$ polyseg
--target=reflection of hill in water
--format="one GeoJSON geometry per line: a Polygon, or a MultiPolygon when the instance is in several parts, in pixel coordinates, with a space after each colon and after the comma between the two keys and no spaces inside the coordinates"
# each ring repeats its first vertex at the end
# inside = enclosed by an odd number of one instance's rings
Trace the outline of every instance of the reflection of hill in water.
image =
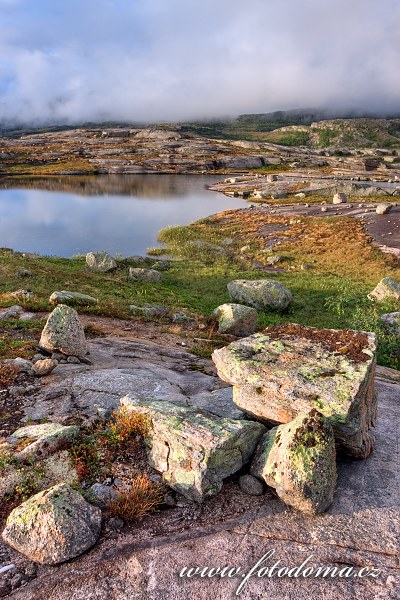
{"type": "Polygon", "coordinates": [[[25,179],[0,182],[0,189],[12,188],[37,189],[56,192],[62,192],[85,195],[126,195],[145,198],[158,197],[182,196],[193,190],[199,191],[199,179],[204,182],[204,186],[216,181],[215,177],[190,176],[161,174],[155,175],[107,175],[85,176],[64,176],[39,179],[25,179]]]}

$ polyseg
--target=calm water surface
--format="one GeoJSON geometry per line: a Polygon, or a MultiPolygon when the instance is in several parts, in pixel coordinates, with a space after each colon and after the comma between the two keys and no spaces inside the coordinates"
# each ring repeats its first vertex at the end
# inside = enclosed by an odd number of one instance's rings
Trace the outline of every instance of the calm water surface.
{"type": "Polygon", "coordinates": [[[104,249],[111,254],[120,253],[124,256],[144,253],[149,246],[157,245],[157,232],[165,226],[188,223],[217,212],[245,206],[244,201],[208,191],[205,186],[222,178],[218,176],[145,175],[111,175],[107,176],[73,177],[25,182],[22,187],[0,190],[0,246],[24,252],[36,252],[41,254],[69,257],[75,254],[104,249]]]}

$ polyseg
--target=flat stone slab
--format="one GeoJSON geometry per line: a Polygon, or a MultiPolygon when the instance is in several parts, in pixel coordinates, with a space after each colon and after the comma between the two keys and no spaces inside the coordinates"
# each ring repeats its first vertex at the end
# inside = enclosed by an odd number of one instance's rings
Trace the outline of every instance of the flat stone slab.
{"type": "Polygon", "coordinates": [[[55,305],[60,304],[64,304],[72,306],[84,306],[93,305],[97,303],[97,299],[89,295],[77,292],[71,291],[62,290],[53,292],[49,298],[49,303],[55,305]]]}
{"type": "MultiPolygon", "coordinates": [[[[399,460],[400,372],[378,367],[377,386],[380,415],[376,428],[376,450],[364,461],[338,458],[338,481],[333,503],[327,512],[315,518],[289,509],[271,492],[261,497],[262,504],[235,517],[228,517],[225,492],[201,505],[204,516],[193,513],[190,529],[184,519],[186,508],[178,508],[158,513],[140,525],[106,537],[87,553],[64,565],[39,568],[36,579],[12,593],[15,600],[42,600],[46,598],[89,600],[127,600],[157,600],[161,598],[178,600],[218,598],[232,600],[244,577],[267,552],[275,551],[261,566],[269,568],[279,559],[283,567],[298,567],[311,555],[310,566],[324,565],[339,569],[351,565],[357,574],[362,567],[375,568],[377,577],[338,577],[334,578],[258,576],[256,571],[248,580],[238,598],[249,600],[268,598],[272,600],[292,600],[300,597],[315,600],[397,600],[400,581],[398,558],[398,543],[400,532],[399,486],[400,482],[399,460]],[[186,567],[202,568],[206,566],[241,568],[233,577],[179,577],[180,572],[186,567]],[[216,504],[226,506],[222,513],[216,509],[216,504]]],[[[16,553],[10,555],[10,562],[15,562],[18,557],[16,553]]],[[[237,487],[236,498],[241,493],[237,487]]]]}
{"type": "Polygon", "coordinates": [[[237,420],[220,418],[205,412],[167,402],[143,399],[134,395],[128,395],[121,399],[121,406],[132,412],[148,415],[151,420],[151,430],[146,440],[149,450],[150,464],[157,470],[162,473],[163,479],[168,485],[189,499],[201,503],[205,498],[216,494],[221,490],[224,479],[241,469],[252,456],[265,429],[263,425],[254,421],[237,420]]]}
{"type": "Polygon", "coordinates": [[[337,440],[346,452],[353,456],[361,458],[368,456],[373,446],[372,428],[376,420],[376,398],[374,382],[376,341],[374,334],[358,332],[342,332],[335,330],[324,330],[288,324],[283,326],[276,326],[233,343],[226,347],[214,351],[213,358],[221,378],[234,385],[233,400],[238,407],[254,417],[273,423],[287,423],[301,413],[315,408],[327,417],[333,428],[337,440]]]}

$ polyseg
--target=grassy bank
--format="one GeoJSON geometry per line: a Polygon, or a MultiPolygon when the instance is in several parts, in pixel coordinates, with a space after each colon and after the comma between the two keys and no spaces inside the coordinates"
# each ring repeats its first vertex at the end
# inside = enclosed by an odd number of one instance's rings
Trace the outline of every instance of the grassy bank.
{"type": "MultiPolygon", "coordinates": [[[[230,301],[225,287],[230,280],[239,278],[252,279],[265,278],[276,279],[291,289],[296,302],[287,314],[260,313],[260,326],[290,321],[318,327],[359,328],[377,331],[380,339],[379,364],[400,368],[398,337],[382,328],[379,317],[383,313],[399,309],[394,303],[379,305],[368,300],[367,295],[381,278],[388,276],[399,279],[398,260],[372,248],[359,223],[349,218],[335,217],[292,219],[262,215],[260,211],[247,209],[243,211],[228,211],[186,227],[180,226],[160,231],[160,240],[175,258],[169,271],[163,272],[161,283],[132,282],[128,277],[128,266],[141,266],[132,261],[120,260],[116,271],[109,274],[87,271],[84,257],[68,259],[52,257],[30,257],[5,249],[0,250],[0,307],[20,304],[30,311],[47,311],[51,309],[47,301],[54,290],[73,290],[91,295],[99,300],[97,305],[78,310],[88,313],[129,319],[129,305],[160,304],[175,309],[187,308],[189,315],[208,316],[218,304],[230,301]],[[9,294],[19,288],[30,288],[35,294],[35,298],[20,301],[9,294]],[[267,267],[270,255],[280,255],[275,267],[267,267]],[[30,271],[30,276],[20,277],[22,269],[30,271]]],[[[7,323],[1,322],[0,353],[16,355],[15,340],[7,342],[7,323]]],[[[26,349],[26,331],[39,325],[15,321],[13,327],[21,330],[21,350],[26,349]]],[[[150,258],[145,266],[151,267],[158,258],[150,258]]]]}

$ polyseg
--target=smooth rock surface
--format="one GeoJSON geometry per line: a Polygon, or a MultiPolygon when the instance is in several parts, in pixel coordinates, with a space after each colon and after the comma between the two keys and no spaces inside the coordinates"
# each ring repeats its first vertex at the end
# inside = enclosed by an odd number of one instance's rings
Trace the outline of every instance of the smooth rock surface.
{"type": "Polygon", "coordinates": [[[38,493],[12,511],[7,519],[6,526],[2,534],[4,541],[14,548],[34,561],[44,564],[58,564],[77,556],[92,546],[96,541],[100,533],[101,523],[101,511],[84,500],[82,496],[68,485],[62,483],[43,492],[38,493]]]}
{"type": "Polygon", "coordinates": [[[288,424],[276,427],[267,432],[261,440],[251,466],[251,473],[264,480],[266,484],[274,488],[281,499],[287,504],[299,510],[311,514],[322,513],[332,504],[334,491],[337,478],[335,442],[331,426],[325,423],[321,414],[314,410],[307,414],[301,414],[288,424]]]}
{"type": "Polygon", "coordinates": [[[219,306],[215,309],[213,314],[218,318],[218,333],[223,333],[238,336],[245,336],[253,333],[257,330],[258,314],[254,308],[238,304],[228,303],[219,306]]]}
{"type": "Polygon", "coordinates": [[[278,311],[283,311],[287,309],[293,301],[293,297],[290,290],[277,281],[263,279],[259,280],[234,280],[227,285],[229,295],[234,302],[251,306],[258,310],[269,311],[269,310],[278,311]]]}
{"type": "Polygon", "coordinates": [[[88,347],[86,341],[83,327],[79,319],[78,313],[72,308],[60,303],[53,311],[48,318],[40,339],[40,346],[50,352],[60,351],[64,354],[77,356],[84,355],[88,352],[88,347]]]}
{"type": "Polygon", "coordinates": [[[114,270],[118,267],[115,259],[106,252],[91,252],[86,254],[86,264],[89,269],[94,271],[105,272],[109,272],[114,270]]]}
{"type": "Polygon", "coordinates": [[[221,490],[224,479],[239,470],[252,456],[259,440],[265,429],[262,424],[252,421],[222,419],[209,414],[171,403],[165,403],[153,400],[138,399],[130,394],[121,399],[121,405],[130,411],[148,415],[152,423],[151,431],[146,441],[149,448],[149,459],[152,466],[162,474],[164,480],[169,486],[189,499],[201,503],[205,498],[216,494],[221,490]]]}
{"type": "Polygon", "coordinates": [[[319,330],[295,325],[296,330],[300,327],[300,333],[279,335],[277,340],[268,330],[232,343],[228,346],[214,351],[212,358],[216,365],[220,377],[225,381],[234,385],[233,399],[236,405],[249,414],[268,422],[277,423],[287,423],[303,412],[316,408],[327,417],[333,428],[336,438],[346,452],[353,456],[361,458],[368,456],[373,446],[373,435],[371,429],[375,426],[377,409],[374,383],[376,343],[374,334],[366,334],[363,361],[350,359],[346,354],[330,348],[316,337],[320,331],[324,337],[332,336],[334,344],[338,333],[334,330],[319,330]]]}

